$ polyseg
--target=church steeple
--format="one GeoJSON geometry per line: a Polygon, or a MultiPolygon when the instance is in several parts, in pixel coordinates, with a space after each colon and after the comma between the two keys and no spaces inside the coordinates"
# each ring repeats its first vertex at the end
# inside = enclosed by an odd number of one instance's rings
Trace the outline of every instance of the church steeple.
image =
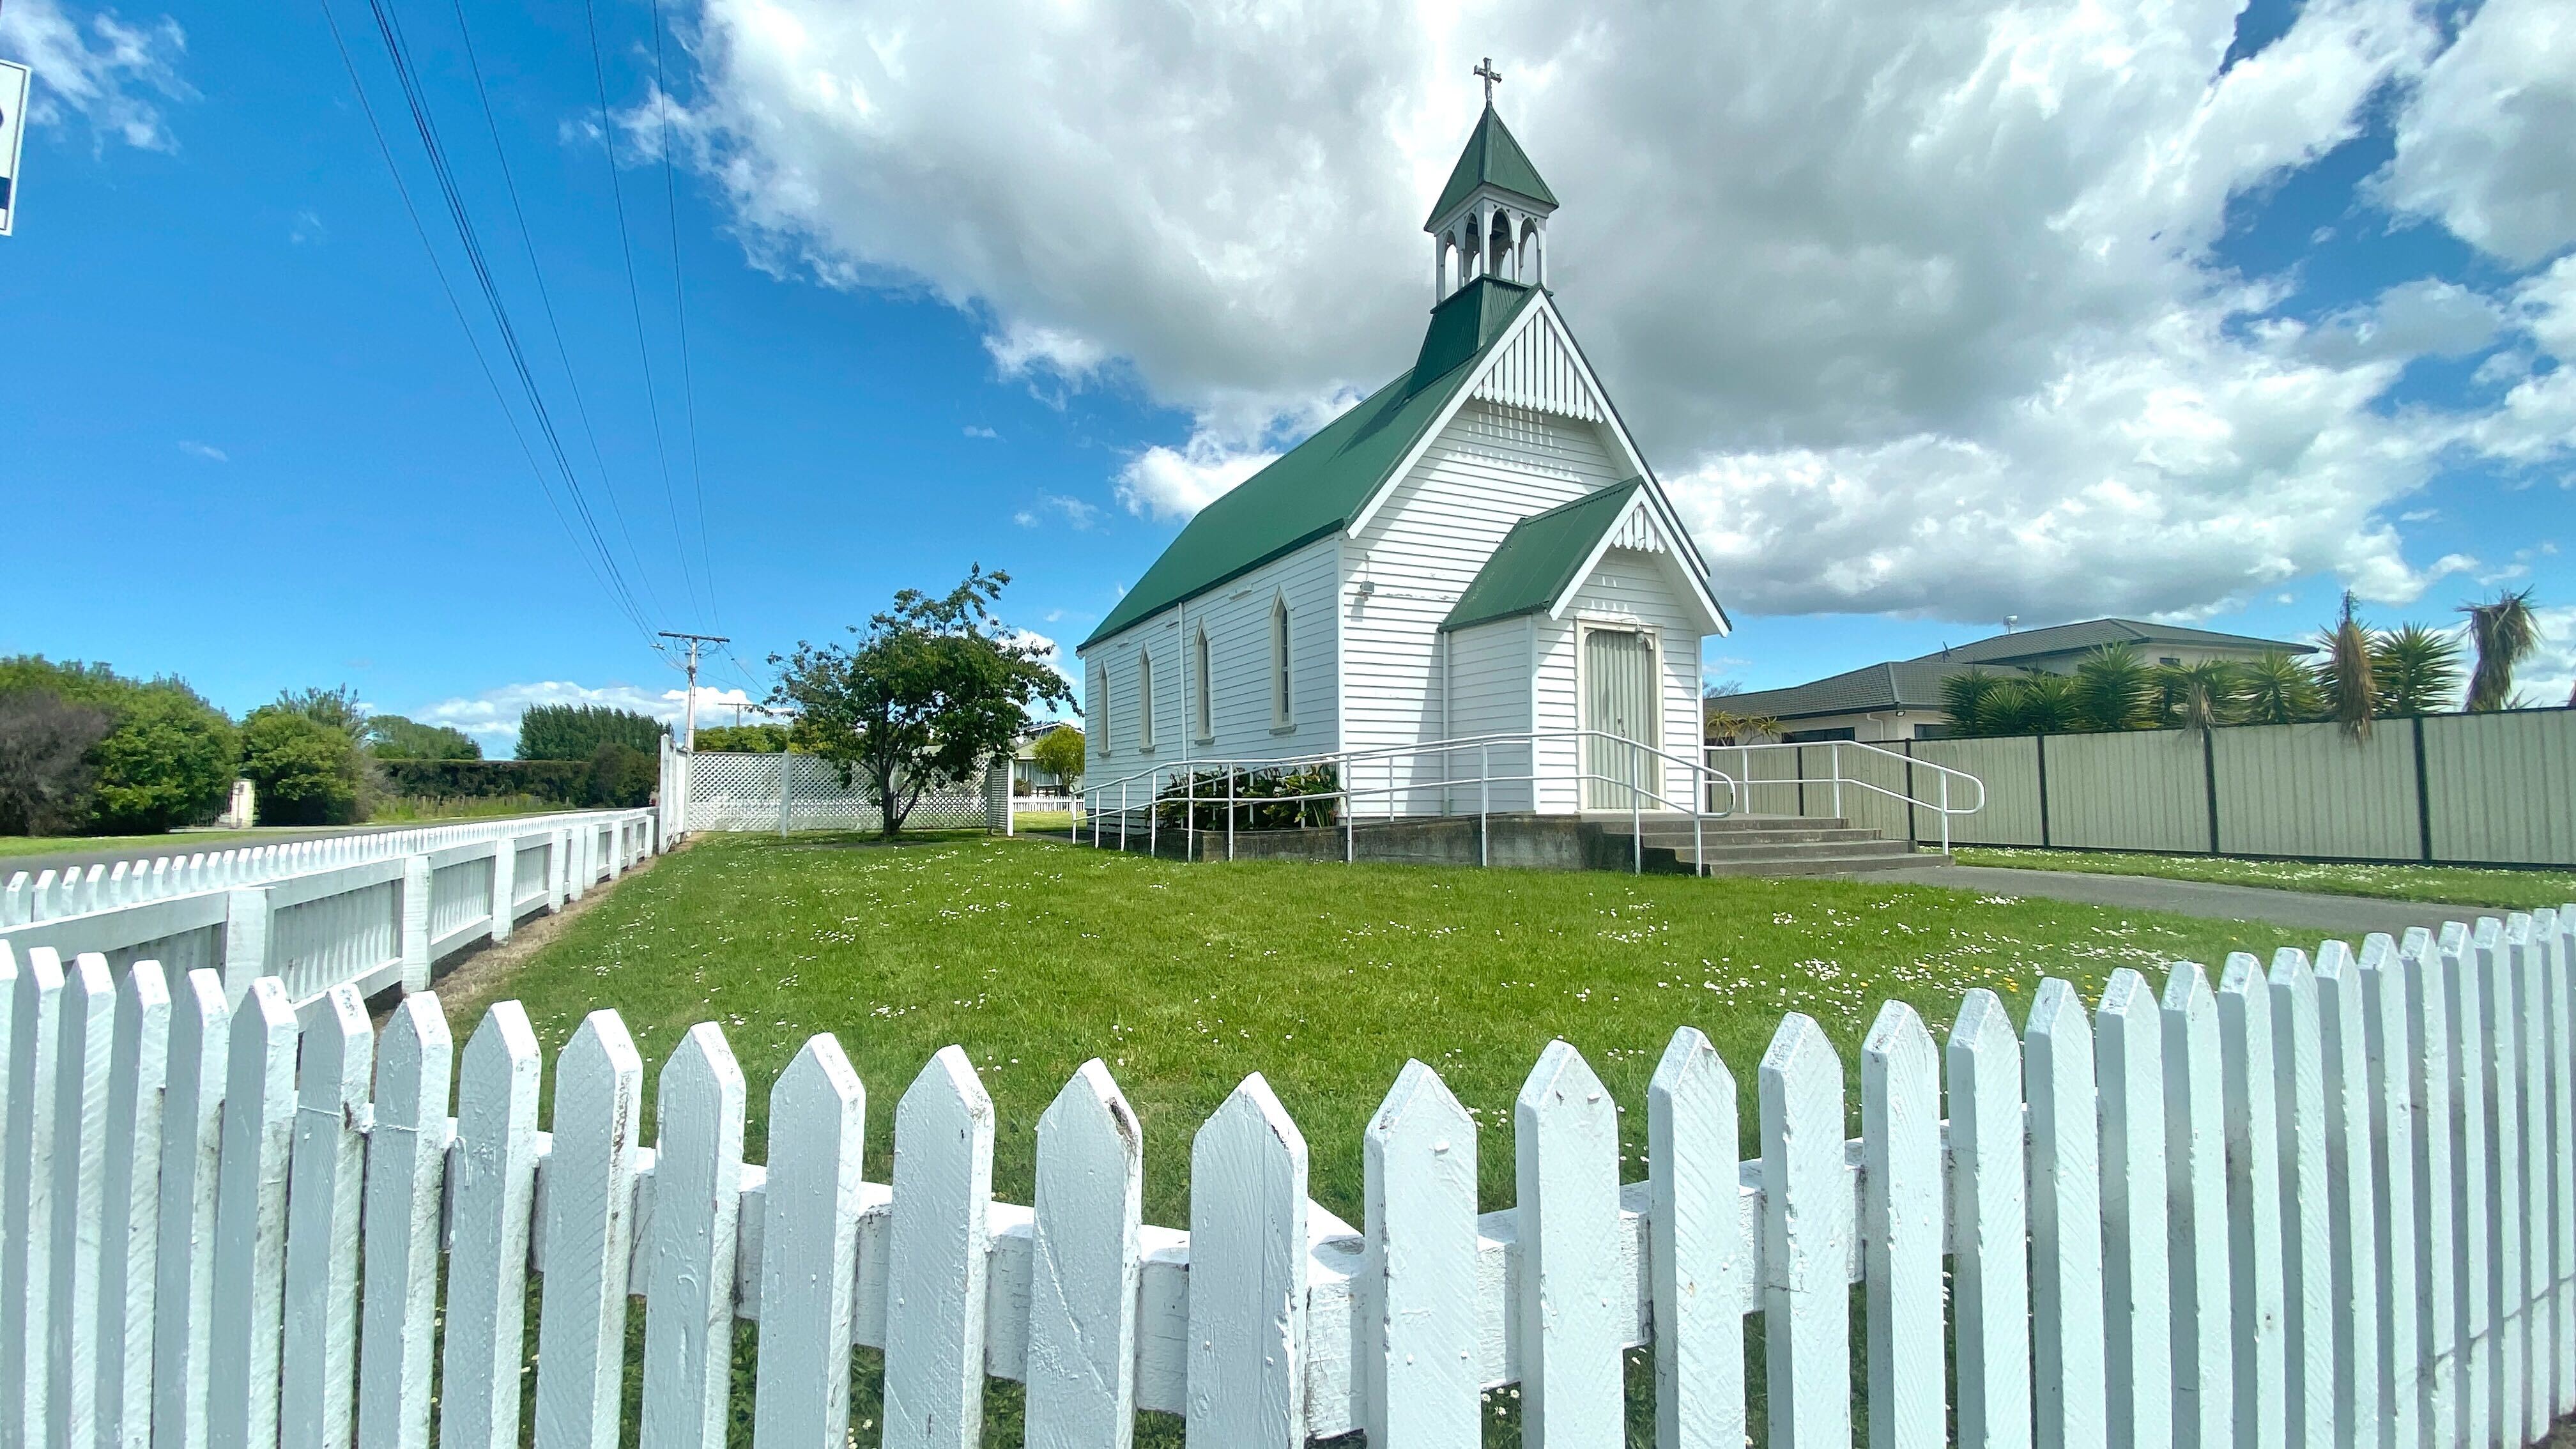
{"type": "Polygon", "coordinates": [[[1435,304],[1475,278],[1494,277],[1530,285],[1544,285],[1544,236],[1547,219],[1558,205],[1555,197],[1493,107],[1492,90],[1502,78],[1487,58],[1474,72],[1486,82],[1486,105],[1424,228],[1435,240],[1435,304]]]}

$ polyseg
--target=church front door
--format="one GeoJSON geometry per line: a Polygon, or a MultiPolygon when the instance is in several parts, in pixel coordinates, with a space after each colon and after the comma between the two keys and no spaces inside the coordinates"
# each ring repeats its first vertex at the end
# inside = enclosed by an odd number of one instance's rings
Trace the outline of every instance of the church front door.
{"type": "Polygon", "coordinates": [[[1656,790],[1658,758],[1633,746],[1660,747],[1660,734],[1655,643],[1649,635],[1637,630],[1589,629],[1584,634],[1584,728],[1595,733],[1586,739],[1586,808],[1599,809],[1656,808],[1660,802],[1651,792],[1656,790]]]}

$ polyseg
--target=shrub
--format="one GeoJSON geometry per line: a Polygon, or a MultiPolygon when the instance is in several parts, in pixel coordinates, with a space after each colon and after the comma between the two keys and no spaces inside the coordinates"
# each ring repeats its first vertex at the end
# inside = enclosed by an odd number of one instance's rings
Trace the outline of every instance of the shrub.
{"type": "Polygon", "coordinates": [[[616,741],[604,740],[598,744],[590,760],[585,804],[606,808],[635,808],[647,804],[658,781],[659,764],[657,755],[616,741]]]}
{"type": "Polygon", "coordinates": [[[452,727],[425,725],[398,715],[373,715],[366,720],[367,746],[378,760],[482,760],[480,745],[463,732],[452,727]]]}
{"type": "Polygon", "coordinates": [[[175,677],[143,681],[119,675],[108,665],[74,661],[58,663],[33,654],[0,658],[0,693],[43,692],[74,706],[102,711],[112,720],[108,733],[89,748],[84,760],[92,776],[88,795],[60,807],[65,827],[128,833],[148,833],[212,819],[222,809],[234,776],[238,742],[231,720],[175,677]]]}
{"type": "Polygon", "coordinates": [[[789,746],[789,732],[787,726],[771,723],[747,725],[702,727],[696,732],[695,749],[700,752],[783,753],[789,746]]]}
{"type": "Polygon", "coordinates": [[[239,755],[239,735],[225,714],[172,680],[140,687],[112,706],[117,726],[91,752],[97,771],[91,824],[106,833],[150,833],[213,819],[228,798],[239,755]]]}
{"type": "Polygon", "coordinates": [[[291,707],[273,704],[251,712],[242,728],[243,772],[256,786],[259,821],[263,824],[345,824],[361,818],[361,753],[350,735],[291,707]]]}
{"type": "Polygon", "coordinates": [[[521,718],[517,757],[522,760],[591,760],[602,743],[616,743],[647,753],[656,752],[667,731],[660,721],[639,712],[601,706],[548,705],[529,708],[521,718]]]}
{"type": "MultiPolygon", "coordinates": [[[[1336,826],[1340,821],[1338,767],[1320,765],[1315,767],[1254,769],[1235,772],[1231,790],[1236,829],[1275,829],[1336,826]]],[[[1228,809],[1228,771],[1210,769],[1170,783],[1159,792],[1154,809],[1161,829],[1180,829],[1194,818],[1197,829],[1224,831],[1228,809]]],[[[1116,809],[1115,805],[1094,802],[1093,809],[1116,809]]]]}
{"type": "Polygon", "coordinates": [[[58,833],[85,823],[90,810],[94,770],[88,754],[113,728],[113,719],[104,709],[71,704],[49,691],[29,689],[0,694],[0,834],[38,835],[58,833]]]}
{"type": "Polygon", "coordinates": [[[553,804],[578,805],[587,799],[591,774],[590,761],[551,761],[427,759],[394,759],[378,761],[388,794],[418,800],[475,800],[527,797],[553,804]]]}

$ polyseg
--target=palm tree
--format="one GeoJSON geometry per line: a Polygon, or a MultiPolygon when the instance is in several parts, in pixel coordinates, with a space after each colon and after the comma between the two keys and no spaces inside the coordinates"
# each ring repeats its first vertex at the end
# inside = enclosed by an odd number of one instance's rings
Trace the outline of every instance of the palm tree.
{"type": "MultiPolygon", "coordinates": [[[[2238,721],[2247,689],[2244,669],[2231,661],[2211,659],[2188,665],[2159,665],[2153,672],[2159,707],[2159,724],[2190,730],[2203,730],[2238,721]]],[[[2304,683],[2305,673],[2292,664],[2292,670],[2304,683]]]]}
{"type": "Polygon", "coordinates": [[[2321,667],[2319,680],[2332,716],[2346,736],[2356,742],[2368,739],[2377,701],[2369,634],[2357,618],[2354,596],[2348,589],[2343,595],[2340,617],[2327,634],[2328,661],[2321,667]]]}
{"type": "Polygon", "coordinates": [[[2460,611],[2469,617],[2470,635],[2477,651],[2465,708],[2473,712],[2487,712],[2508,708],[2514,670],[2538,644],[2537,622],[2529,605],[2530,587],[2522,590],[2501,592],[2493,602],[2461,606],[2460,611]]]}
{"type": "Polygon", "coordinates": [[[2238,719],[2249,724],[2289,724],[2314,720],[2325,712],[2323,697],[2312,671],[2287,651],[2275,649],[2237,667],[2238,719]]]}
{"type": "Polygon", "coordinates": [[[2380,634],[2371,641],[2371,660],[2379,713],[2385,716],[2413,716],[2436,712],[2447,705],[2459,681],[2459,641],[2422,625],[2410,623],[2395,631],[2380,634]]]}
{"type": "Polygon", "coordinates": [[[2078,718],[2074,680],[2068,676],[2042,672],[2018,678],[1999,679],[1981,702],[1978,715],[1979,733],[1987,735],[2033,735],[2066,733],[2078,718]]]}
{"type": "Polygon", "coordinates": [[[2076,667],[2071,688],[2074,727],[2105,732],[2133,729],[2146,722],[2152,699],[2151,672],[2134,645],[2126,643],[2095,648],[2076,667]]]}
{"type": "Polygon", "coordinates": [[[1964,672],[1945,677],[1940,683],[1941,703],[1956,736],[1965,737],[1988,733],[1984,726],[1988,700],[1997,689],[2009,687],[2010,681],[1973,667],[1964,672]]]}

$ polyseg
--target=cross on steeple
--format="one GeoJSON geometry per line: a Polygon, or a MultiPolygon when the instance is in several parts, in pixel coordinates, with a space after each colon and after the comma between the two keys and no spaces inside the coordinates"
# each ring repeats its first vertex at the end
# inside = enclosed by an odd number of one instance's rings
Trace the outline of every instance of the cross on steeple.
{"type": "Polygon", "coordinates": [[[1479,67],[1475,68],[1471,73],[1482,78],[1484,83],[1486,106],[1491,106],[1494,87],[1503,80],[1502,74],[1492,68],[1490,57],[1484,57],[1479,67]]]}

